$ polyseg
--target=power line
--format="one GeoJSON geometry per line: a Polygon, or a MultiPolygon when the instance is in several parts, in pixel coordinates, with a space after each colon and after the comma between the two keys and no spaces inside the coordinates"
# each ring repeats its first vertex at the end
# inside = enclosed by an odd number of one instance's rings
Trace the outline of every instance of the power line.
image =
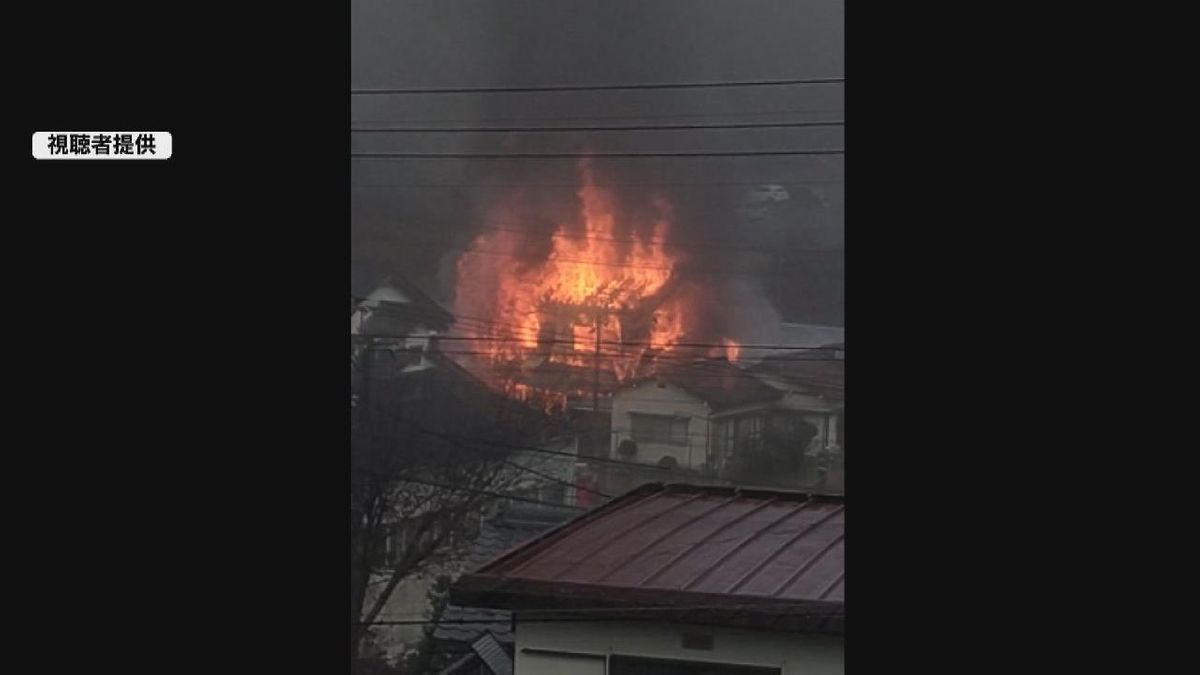
{"type": "MultiPolygon", "coordinates": [[[[647,374],[631,379],[613,383],[611,391],[602,392],[606,397],[610,397],[618,390],[635,381],[643,382],[660,378],[666,383],[679,382],[686,384],[718,383],[738,381],[757,383],[765,387],[773,386],[763,381],[764,378],[786,382],[803,389],[835,390],[844,393],[844,385],[826,382],[813,382],[808,378],[770,373],[740,372],[699,372],[695,370],[687,372],[678,369],[683,366],[699,369],[707,367],[707,363],[672,361],[661,356],[654,360],[675,366],[675,370],[665,375],[647,374]]],[[[475,356],[486,357],[495,355],[488,352],[468,352],[440,351],[439,353],[454,356],[475,356]]],[[[647,402],[677,402],[671,399],[639,397],[639,400],[647,402]]],[[[803,359],[812,362],[833,362],[844,363],[844,359],[803,359]]],[[[576,354],[582,360],[593,361],[593,355],[580,352],[576,354]]],[[[563,392],[533,385],[528,385],[535,389],[546,390],[572,397],[563,392]]],[[[584,368],[584,365],[576,365],[575,368],[584,368]]],[[[604,354],[606,358],[613,354],[604,354]]]]}
{"type": "Polygon", "coordinates": [[[487,446],[503,449],[567,457],[577,461],[592,462],[647,469],[696,478],[694,474],[659,466],[600,457],[595,457],[519,444],[476,438],[454,434],[443,433],[417,427],[417,431],[424,434],[449,440],[456,439],[487,446]]]}
{"type": "MultiPolygon", "coordinates": [[[[587,455],[522,444],[435,431],[415,424],[413,430],[424,435],[449,441],[459,447],[465,449],[458,441],[504,450],[528,452],[568,458],[575,462],[604,464],[666,474],[673,474],[692,480],[699,479],[714,479],[732,484],[730,481],[711,475],[657,465],[626,461],[605,457],[587,455]]],[[[500,493],[492,493],[488,495],[500,498],[507,498],[546,505],[558,505],[515,495],[500,493]]],[[[771,481],[757,481],[757,485],[786,490],[799,491],[795,485],[778,484],[771,481]]],[[[399,479],[448,489],[471,490],[470,488],[456,488],[400,476],[399,479]]],[[[361,437],[378,438],[394,441],[401,440],[387,436],[357,434],[361,437]]],[[[604,430],[605,435],[610,435],[610,430],[604,430]]]]}
{"type": "MultiPolygon", "coordinates": [[[[509,321],[502,321],[490,318],[469,316],[451,312],[446,312],[454,319],[455,323],[464,323],[466,330],[474,331],[500,329],[516,331],[506,336],[460,336],[438,335],[437,339],[509,340],[514,341],[537,340],[539,335],[529,330],[527,326],[509,321]]],[[[738,347],[772,349],[779,351],[824,351],[828,350],[845,352],[845,347],[785,345],[763,344],[749,343],[745,345],[737,344],[738,347]]],[[[370,336],[397,339],[419,339],[431,337],[427,334],[394,333],[370,336]]],[[[703,348],[710,348],[734,346],[724,343],[686,342],[673,344],[672,346],[689,346],[703,348]]],[[[649,343],[638,341],[608,340],[601,343],[622,346],[649,346],[649,343]]],[[[369,298],[351,294],[352,301],[356,303],[367,302],[369,298]]]]}
{"type": "MultiPolygon", "coordinates": [[[[668,342],[660,347],[648,342],[621,342],[614,340],[601,340],[600,345],[616,347],[643,348],[650,350],[672,348],[690,348],[694,350],[724,350],[731,347],[741,351],[758,350],[765,352],[822,352],[831,351],[846,352],[839,347],[837,351],[830,347],[811,347],[755,345],[748,346],[721,342],[668,342]]],[[[477,347],[464,350],[438,350],[438,353],[468,356],[491,356],[496,348],[519,347],[529,340],[520,337],[496,336],[451,336],[439,335],[436,340],[470,340],[493,344],[493,350],[483,350],[477,347]]],[[[792,362],[846,362],[845,357],[815,357],[801,356],[788,359],[792,362]]],[[[411,335],[407,337],[372,333],[363,337],[375,337],[386,340],[427,339],[428,335],[411,335]]],[[[577,342],[566,340],[538,340],[538,346],[544,348],[560,345],[568,347],[575,346],[577,342]]],[[[592,348],[595,344],[595,340],[590,339],[585,342],[589,351],[577,353],[579,357],[593,358],[592,348]]],[[[621,351],[602,351],[599,356],[606,357],[630,356],[621,351]]],[[[659,356],[682,360],[691,359],[683,354],[661,354],[659,356]]],[[[746,358],[763,358],[769,354],[746,354],[746,358]]]]}
{"type": "Polygon", "coordinates": [[[515,620],[523,622],[556,622],[616,620],[626,620],[622,613],[639,612],[656,612],[669,613],[703,611],[733,611],[758,610],[802,612],[805,618],[841,618],[845,612],[832,607],[817,611],[813,605],[800,603],[780,603],[765,607],[759,604],[702,605],[694,606],[655,606],[568,608],[561,607],[551,608],[504,610],[510,612],[511,616],[507,618],[445,619],[420,619],[378,620],[371,622],[350,622],[354,626],[366,626],[464,625],[481,624],[510,624],[515,620]]]}
{"type": "MultiPolygon", "coordinates": [[[[760,353],[746,353],[744,359],[748,361],[760,360],[773,362],[822,362],[845,363],[845,348],[832,346],[767,345],[741,344],[731,339],[732,344],[684,341],[666,344],[653,357],[653,361],[693,366],[709,364],[695,355],[675,352],[674,348],[689,349],[726,350],[730,348],[760,350],[760,353]],[[840,352],[843,356],[825,357],[810,356],[807,352],[829,352],[840,352]]],[[[542,346],[555,344],[574,345],[574,341],[558,340],[540,340],[538,335],[519,325],[451,315],[464,324],[463,331],[486,332],[507,331],[509,335],[436,335],[437,340],[500,343],[498,350],[510,345],[520,347],[530,340],[542,346]]],[[[437,349],[438,353],[457,356],[497,357],[497,349],[437,349]]],[[[372,338],[387,339],[430,339],[428,334],[352,334],[351,338],[360,340],[372,338]]],[[[654,347],[651,343],[642,341],[624,341],[602,340],[601,345],[613,347],[636,347],[648,350],[654,347]]],[[[617,351],[602,351],[599,356],[628,358],[633,355],[617,351]]],[[[592,353],[580,352],[572,355],[584,360],[596,358],[592,353]]],[[[589,340],[588,345],[594,345],[595,340],[589,340]]]]}
{"type": "MultiPolygon", "coordinates": [[[[724,251],[737,251],[759,253],[776,253],[778,248],[737,246],[738,240],[711,238],[693,238],[687,241],[673,241],[666,239],[650,237],[643,239],[635,237],[616,237],[555,231],[551,232],[543,230],[531,231],[518,228],[495,226],[482,226],[474,229],[479,231],[507,232],[534,239],[567,239],[591,241],[604,241],[616,243],[646,245],[657,245],[666,248],[694,249],[699,248],[719,248],[724,251]]],[[[787,247],[788,252],[805,252],[838,253],[842,249],[820,249],[787,247]]],[[[437,240],[425,240],[429,243],[438,243],[437,240]]],[[[468,249],[462,249],[464,254],[472,251],[468,249]]]]}
{"type": "MultiPolygon", "coordinates": [[[[558,477],[543,473],[534,469],[506,459],[501,459],[500,462],[521,471],[534,475],[551,482],[594,494],[607,499],[613,499],[612,495],[571,482],[558,477]]],[[[532,501],[531,498],[515,497],[522,501],[532,501]]],[[[540,500],[532,500],[535,503],[546,504],[540,500]]],[[[463,449],[469,449],[462,446],[457,443],[454,444],[463,449]]],[[[514,498],[514,495],[508,495],[508,498],[514,498]]]]}
{"type": "MultiPolygon", "coordinates": [[[[456,322],[467,322],[491,327],[506,328],[521,331],[526,331],[525,327],[515,323],[500,321],[488,318],[467,316],[450,312],[447,312],[456,322]]],[[[357,296],[351,294],[352,301],[358,304],[368,301],[369,298],[357,296]]]]}
{"type": "MultiPolygon", "coordinates": [[[[764,380],[777,380],[800,388],[799,392],[825,399],[824,391],[844,395],[844,384],[815,378],[769,372],[756,372],[730,363],[737,371],[725,370],[721,371],[713,370],[718,364],[711,361],[692,359],[666,353],[654,357],[654,362],[674,366],[670,372],[661,374],[647,374],[613,383],[613,388],[600,392],[607,398],[612,398],[618,391],[626,388],[633,382],[647,382],[660,379],[666,383],[686,386],[737,381],[752,382],[766,387],[779,388],[764,380]]],[[[535,391],[550,394],[558,394],[568,401],[586,395],[581,388],[574,394],[556,389],[529,385],[535,391]]],[[[459,356],[497,357],[493,352],[439,350],[440,355],[459,356]]],[[[771,361],[844,363],[844,359],[822,359],[804,357],[793,359],[775,358],[771,361]]],[[[678,399],[639,396],[637,401],[644,402],[678,403],[678,399]]],[[[594,355],[579,351],[573,355],[585,361],[592,361],[594,355]]],[[[707,417],[686,415],[701,421],[711,421],[720,414],[720,410],[707,417]]],[[[603,357],[623,356],[627,358],[634,358],[630,355],[618,355],[604,352],[603,357]]],[[[582,369],[585,365],[574,365],[582,369]]]]}
{"type": "MultiPolygon", "coordinates": [[[[759,180],[741,181],[651,182],[636,182],[592,183],[591,187],[709,187],[732,186],[753,186],[769,184],[802,185],[844,185],[844,179],[801,180],[783,179],[774,177],[759,180]]],[[[578,182],[564,183],[498,183],[476,182],[471,183],[459,182],[454,183],[444,182],[431,183],[409,182],[389,182],[387,183],[352,183],[353,186],[366,187],[449,188],[554,188],[559,187],[577,190],[582,187],[578,182]]]]}
{"type": "MultiPolygon", "coordinates": [[[[647,469],[696,478],[694,474],[664,467],[608,458],[594,457],[559,450],[493,440],[434,431],[426,428],[414,425],[414,430],[425,435],[453,442],[457,440],[504,450],[528,452],[548,455],[565,457],[576,461],[594,462],[647,469]]],[[[401,440],[386,436],[357,434],[361,437],[374,438],[396,441],[401,440]]],[[[409,480],[401,475],[397,480],[409,480]]]]}
{"type": "MultiPolygon", "coordinates": [[[[451,312],[447,312],[456,322],[460,321],[514,329],[519,330],[525,330],[524,327],[518,324],[480,317],[474,317],[458,314],[451,312]]],[[[360,296],[356,296],[352,293],[351,298],[354,303],[361,304],[371,299],[369,298],[360,296]]]]}
{"type": "MultiPolygon", "coordinates": [[[[772,362],[785,361],[795,363],[820,363],[824,362],[839,363],[845,363],[846,359],[841,357],[831,357],[825,358],[804,356],[793,358],[774,357],[770,354],[751,354],[745,356],[745,360],[753,360],[771,358],[772,362]]],[[[704,365],[704,359],[699,357],[692,357],[666,352],[655,355],[654,360],[671,362],[675,365],[704,365]]],[[[437,353],[445,355],[478,356],[504,356],[495,350],[464,350],[438,349],[437,353]]],[[[591,362],[596,356],[590,351],[576,351],[571,354],[581,360],[591,362]]],[[[603,358],[623,357],[632,358],[632,354],[613,351],[602,351],[599,355],[603,358]]],[[[715,345],[707,349],[723,349],[735,347],[732,345],[715,345]]],[[[667,350],[680,346],[675,343],[669,343],[660,349],[667,350]]],[[[650,346],[640,345],[648,350],[650,346]]],[[[563,341],[558,344],[571,344],[563,341]]],[[[496,348],[501,349],[503,345],[496,348]]]]}
{"type": "MultiPolygon", "coordinates": [[[[702,385],[706,383],[725,383],[733,381],[751,382],[775,389],[780,389],[775,385],[768,384],[765,380],[778,380],[800,389],[794,392],[816,397],[824,401],[827,406],[837,406],[844,395],[844,385],[837,382],[814,380],[810,378],[765,372],[755,372],[738,367],[740,372],[701,371],[705,366],[714,365],[701,362],[683,364],[698,369],[685,372],[678,370],[680,364],[676,363],[676,369],[665,375],[649,374],[614,383],[613,388],[599,392],[605,399],[612,399],[619,391],[627,389],[634,383],[646,383],[657,380],[687,389],[688,385],[702,385]],[[832,401],[826,397],[828,393],[834,394],[832,401]]],[[[564,404],[572,400],[579,401],[588,394],[581,388],[573,393],[535,385],[528,385],[535,393],[561,396],[564,404]]],[[[704,416],[678,413],[671,414],[698,420],[705,423],[718,421],[723,418],[721,409],[704,416]]],[[[636,401],[646,403],[652,402],[676,404],[681,402],[676,398],[648,397],[640,394],[636,401]]],[[[451,352],[456,355],[493,356],[485,352],[451,352]]],[[[629,429],[619,429],[612,431],[599,432],[595,431],[587,433],[605,433],[611,435],[627,433],[629,429]]],[[[834,414],[835,409],[823,410],[810,409],[806,411],[818,414],[834,414]]],[[[832,359],[803,359],[810,361],[835,361],[832,359]]],[[[527,405],[534,405],[533,401],[521,399],[527,405]]],[[[663,361],[665,355],[660,355],[655,361],[663,361]]],[[[755,399],[760,403],[771,399],[755,399]]],[[[590,360],[590,355],[580,357],[590,360]]],[[[702,395],[697,395],[701,400],[705,400],[702,395]]],[[[699,437],[703,434],[688,434],[699,437]]],[[[779,396],[785,392],[781,388],[779,396]]],[[[496,392],[504,394],[503,389],[496,392]]]]}
{"type": "MultiPolygon", "coordinates": [[[[608,464],[679,475],[693,479],[704,478],[723,480],[715,476],[695,473],[678,469],[673,469],[657,465],[623,461],[609,458],[584,455],[492,440],[475,438],[454,434],[439,433],[418,426],[414,428],[420,433],[449,440],[458,439],[502,449],[515,450],[570,457],[577,462],[608,464]]],[[[783,485],[768,481],[759,481],[757,485],[798,492],[804,492],[793,485],[783,485]]]]}
{"type": "Polygon", "coordinates": [[[398,159],[405,160],[559,160],[602,159],[606,157],[673,157],[748,157],[806,155],[845,155],[847,150],[840,148],[818,148],[802,150],[754,150],[732,151],[707,151],[707,153],[512,153],[350,153],[351,159],[374,160],[398,159]]]}
{"type": "MultiPolygon", "coordinates": [[[[621,389],[633,381],[647,381],[651,379],[661,378],[664,382],[679,382],[697,384],[704,382],[729,382],[737,380],[760,383],[765,387],[771,387],[762,379],[780,380],[804,388],[844,391],[844,386],[835,382],[813,381],[809,378],[784,374],[750,372],[743,370],[739,372],[699,372],[695,370],[689,372],[678,370],[684,366],[697,369],[708,367],[705,363],[674,360],[660,356],[653,361],[676,367],[669,373],[660,375],[651,373],[613,383],[613,389],[621,389]]],[[[456,356],[496,357],[492,352],[472,351],[439,351],[441,355],[456,356]]],[[[837,363],[845,363],[843,359],[797,359],[793,361],[837,363]]],[[[575,355],[581,360],[589,362],[593,361],[593,355],[578,351],[575,355]]],[[[618,355],[602,353],[602,357],[613,357],[618,355]]],[[[582,369],[589,366],[578,364],[573,367],[582,369]]],[[[501,354],[498,360],[507,361],[501,354]]],[[[632,355],[624,355],[632,362],[632,355]]],[[[662,400],[643,398],[644,401],[662,400]]],[[[547,388],[528,385],[536,389],[547,388]]],[[[605,396],[611,396],[613,392],[609,391],[605,396]]],[[[571,368],[571,363],[563,365],[571,368]]]]}
{"type": "MultiPolygon", "coordinates": [[[[483,495],[501,499],[506,499],[539,505],[582,511],[586,511],[586,509],[576,506],[547,501],[513,494],[477,488],[453,486],[438,482],[428,481],[406,475],[388,476],[384,473],[383,476],[395,478],[399,482],[413,483],[452,491],[483,495]]],[[[377,476],[382,475],[378,473],[360,469],[359,472],[377,476]]]]}
{"type": "MultiPolygon", "coordinates": [[[[679,366],[697,366],[706,365],[704,357],[676,353],[672,350],[681,345],[669,343],[660,348],[648,346],[644,344],[630,346],[648,351],[652,349],[661,349],[659,353],[652,355],[654,362],[664,362],[679,366]]],[[[819,357],[803,355],[786,357],[777,352],[769,351],[764,354],[748,354],[741,358],[747,361],[755,361],[768,359],[773,363],[783,362],[794,363],[845,363],[845,357],[819,357]]],[[[437,354],[471,356],[493,356],[504,357],[503,349],[523,346],[507,342],[497,345],[490,349],[436,349],[437,354]]],[[[637,355],[627,352],[611,350],[599,352],[600,358],[632,358],[637,355]]],[[[569,354],[582,361],[591,362],[595,357],[590,348],[586,351],[574,351],[569,354]]],[[[715,350],[736,349],[736,345],[715,345],[702,349],[715,350]]],[[[572,343],[560,341],[556,343],[570,347],[572,343]]],[[[525,350],[532,353],[535,348],[530,347],[525,350]]],[[[588,342],[584,346],[591,346],[595,342],[588,342]]],[[[547,347],[546,343],[542,343],[541,347],[547,347]]]]}
{"type": "MultiPolygon", "coordinates": [[[[506,336],[458,336],[438,335],[436,339],[492,341],[509,341],[518,342],[530,340],[538,341],[539,335],[530,331],[525,325],[480,317],[474,317],[453,313],[449,313],[456,323],[465,323],[465,330],[473,331],[503,329],[516,332],[506,336]]],[[[686,342],[671,344],[675,346],[703,348],[723,348],[733,346],[741,348],[781,351],[846,351],[844,347],[817,346],[813,347],[794,345],[767,345],[754,343],[731,345],[725,343],[686,342]]],[[[393,334],[374,334],[370,336],[360,335],[356,339],[367,337],[378,337],[386,339],[421,339],[431,337],[427,334],[395,333],[393,334]]],[[[615,340],[602,341],[601,344],[621,346],[651,346],[649,342],[615,340]]],[[[357,303],[365,302],[369,299],[351,294],[352,300],[357,303]]],[[[801,357],[795,360],[830,360],[801,357]]],[[[551,343],[567,344],[566,341],[552,340],[551,343]]]]}
{"type": "MultiPolygon", "coordinates": [[[[776,351],[835,351],[844,352],[845,348],[814,347],[774,344],[736,344],[701,342],[675,342],[670,346],[679,347],[708,348],[723,348],[733,346],[743,349],[756,349],[776,351]]],[[[437,335],[434,340],[498,342],[522,342],[523,338],[516,336],[455,336],[437,335]]],[[[601,340],[597,341],[588,339],[589,347],[597,342],[602,345],[629,347],[652,347],[652,342],[641,341],[601,340]]],[[[369,335],[357,336],[361,338],[408,339],[416,338],[421,339],[431,337],[427,334],[403,333],[374,333],[369,335]]],[[[562,340],[545,340],[542,344],[573,344],[573,342],[562,340]]]]}
{"type": "Polygon", "coordinates": [[[844,84],[845,77],[826,77],[820,78],[732,81],[609,84],[577,85],[553,85],[509,87],[450,87],[351,89],[351,95],[380,95],[514,93],[565,92],[598,91],[696,89],[701,88],[731,88],[844,84]]]}
{"type": "MultiPolygon", "coordinates": [[[[649,360],[658,364],[672,366],[676,368],[668,373],[647,374],[637,379],[651,376],[688,381],[705,379],[720,380],[739,378],[750,380],[760,380],[764,377],[772,379],[811,381],[814,385],[819,383],[828,388],[843,388],[843,385],[800,375],[748,372],[745,367],[735,365],[733,361],[727,363],[742,372],[722,371],[711,371],[714,365],[711,361],[715,359],[725,362],[721,357],[695,358],[666,351],[652,356],[649,360]],[[711,372],[701,372],[682,370],[684,368],[709,368],[711,372]]],[[[746,355],[737,361],[755,362],[768,361],[768,364],[787,363],[846,363],[845,358],[820,358],[804,356],[791,358],[777,357],[770,355],[746,355]]],[[[439,350],[438,354],[450,356],[465,356],[492,357],[500,361],[511,361],[503,352],[478,350],[439,350]]],[[[601,360],[612,359],[637,360],[641,355],[616,352],[601,352],[601,360]]],[[[590,351],[574,351],[568,355],[586,363],[592,362],[597,357],[590,351]]],[[[550,361],[569,367],[573,364],[552,360],[550,361]]],[[[617,384],[627,383],[627,378],[617,384]]],[[[582,363],[574,367],[585,367],[582,363]]]]}
{"type": "MultiPolygon", "coordinates": [[[[692,273],[701,273],[716,276],[734,276],[760,278],[771,277],[787,278],[787,274],[782,272],[759,272],[747,270],[708,268],[697,267],[681,264],[677,266],[649,265],[634,263],[620,263],[563,257],[545,258],[542,264],[559,263],[590,265],[597,265],[616,268],[657,270],[667,272],[692,273]]],[[[482,255],[518,259],[523,258],[518,253],[478,249],[473,248],[462,251],[462,255],[482,255]]],[[[407,244],[414,248],[445,248],[440,242],[424,241],[414,241],[407,244]]]]}
{"type": "Polygon", "coordinates": [[[615,496],[557,477],[553,476],[502,458],[501,463],[512,467],[516,469],[539,477],[545,480],[581,491],[591,493],[606,499],[613,499],[615,496]]]}
{"type": "MultiPolygon", "coordinates": [[[[653,465],[600,457],[595,457],[537,447],[437,432],[420,427],[415,427],[416,432],[454,442],[458,440],[505,450],[536,453],[570,458],[575,462],[596,463],[626,466],[671,474],[693,479],[701,477],[689,472],[653,465]]],[[[483,490],[480,494],[530,503],[583,510],[579,508],[506,493],[497,493],[483,490]]],[[[401,482],[410,482],[448,489],[472,492],[477,492],[476,488],[460,488],[411,478],[404,475],[386,476],[401,482]]],[[[377,436],[357,434],[361,437],[374,438],[377,436]]],[[[360,471],[380,475],[374,472],[360,471]]],[[[396,440],[385,437],[388,440],[396,440]]]]}
{"type": "MultiPolygon", "coordinates": [[[[572,482],[538,471],[530,467],[524,466],[506,459],[500,459],[501,463],[551,482],[594,494],[607,499],[612,499],[613,496],[600,491],[576,484],[572,482]]],[[[528,501],[528,499],[522,497],[521,500],[528,501]]]]}
{"type": "Polygon", "coordinates": [[[765,129],[772,128],[840,127],[845,125],[843,120],[819,121],[748,123],[733,123],[654,125],[567,126],[456,127],[452,128],[422,127],[403,127],[351,128],[351,133],[481,133],[494,132],[517,133],[566,132],[652,131],[765,129]]]}
{"type": "MultiPolygon", "coordinates": [[[[553,230],[512,227],[521,223],[515,222],[504,222],[500,225],[473,226],[470,234],[477,235],[489,232],[504,232],[538,240],[561,239],[587,241],[602,241],[622,244],[653,245],[682,250],[717,248],[723,251],[736,251],[752,253],[778,253],[781,247],[740,246],[746,239],[733,239],[713,237],[689,237],[677,241],[672,238],[627,236],[608,236],[564,231],[565,228],[557,227],[553,230]]],[[[459,224],[453,221],[439,221],[421,220],[425,224],[437,227],[428,237],[409,241],[426,246],[444,245],[450,250],[458,250],[463,254],[475,252],[514,256],[518,254],[479,250],[454,246],[447,240],[457,234],[452,229],[459,224]]],[[[790,253],[841,253],[844,249],[787,246],[782,248],[790,253]]],[[[596,264],[626,266],[621,264],[596,261],[596,264]]],[[[665,266],[654,266],[653,269],[670,269],[665,266]]],[[[573,186],[572,190],[578,190],[580,186],[573,186]]]]}
{"type": "MultiPolygon", "coordinates": [[[[721,383],[741,381],[759,384],[763,387],[777,388],[764,382],[762,378],[748,372],[720,374],[700,372],[683,375],[676,373],[672,376],[662,378],[666,384],[682,385],[685,390],[690,386],[700,386],[707,383],[713,386],[721,383]]],[[[780,380],[792,384],[800,390],[796,392],[822,398],[829,405],[834,405],[834,401],[830,401],[816,391],[809,392],[805,389],[815,388],[844,395],[844,387],[836,384],[809,384],[801,378],[792,378],[776,375],[763,375],[771,379],[780,380]]],[[[532,389],[562,396],[567,402],[580,400],[588,395],[580,382],[580,388],[573,394],[528,384],[532,389]]],[[[612,390],[598,392],[606,399],[611,399],[619,391],[629,388],[630,381],[616,383],[612,390]]],[[[680,403],[679,399],[669,398],[638,396],[638,402],[680,403]]],[[[657,378],[653,374],[635,378],[634,382],[644,384],[657,378]]],[[[746,403],[763,403],[776,398],[749,399],[746,403]]],[[[718,410],[712,416],[719,416],[722,411],[718,410]]],[[[783,391],[779,389],[779,397],[783,397],[783,391]]],[[[703,395],[696,395],[703,402],[703,395]]]]}
{"type": "Polygon", "coordinates": [[[480,117],[450,119],[444,118],[428,118],[397,120],[383,120],[361,119],[352,122],[357,124],[428,123],[467,123],[476,124],[488,122],[510,124],[526,124],[530,122],[556,122],[598,120],[636,120],[669,119],[776,115],[809,115],[844,112],[841,108],[818,108],[798,109],[751,110],[724,112],[639,114],[535,117],[478,118],[480,117]]]}
{"type": "Polygon", "coordinates": [[[503,463],[511,466],[531,474],[536,475],[546,480],[582,491],[594,494],[607,499],[613,499],[612,495],[550,475],[542,473],[529,467],[526,467],[508,460],[501,460],[503,463]]]}

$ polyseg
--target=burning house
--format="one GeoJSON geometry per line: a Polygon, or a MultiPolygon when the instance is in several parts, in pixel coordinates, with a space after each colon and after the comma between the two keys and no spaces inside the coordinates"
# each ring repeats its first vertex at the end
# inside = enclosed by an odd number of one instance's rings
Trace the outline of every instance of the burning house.
{"type": "Polygon", "coordinates": [[[488,221],[458,263],[455,308],[471,367],[519,397],[542,397],[551,407],[607,410],[607,394],[618,385],[681,359],[720,354],[737,359],[739,337],[754,323],[737,320],[739,307],[754,290],[712,270],[710,261],[702,268],[694,253],[671,239],[676,218],[671,202],[661,195],[623,202],[613,190],[596,183],[590,164],[585,160],[579,164],[580,182],[575,205],[558,216],[556,224],[544,225],[545,213],[533,213],[527,195],[516,192],[491,211],[488,221]]]}

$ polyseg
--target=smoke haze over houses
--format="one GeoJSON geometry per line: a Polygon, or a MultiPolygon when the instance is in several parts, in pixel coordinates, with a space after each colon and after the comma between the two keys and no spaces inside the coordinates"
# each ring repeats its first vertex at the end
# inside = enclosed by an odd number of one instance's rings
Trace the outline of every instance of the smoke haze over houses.
{"type": "MultiPolygon", "coordinates": [[[[497,87],[754,80],[843,75],[842,2],[730,2],[664,2],[632,4],[609,2],[389,2],[373,0],[352,2],[352,88],[497,87]]],[[[603,159],[595,161],[596,183],[610,186],[634,223],[661,197],[671,204],[674,219],[670,239],[698,270],[735,270],[740,274],[710,301],[724,304],[742,320],[768,331],[779,321],[842,325],[843,158],[834,155],[603,159]],[[781,184],[791,198],[746,210],[751,190],[758,184],[781,184]]],[[[519,227],[548,233],[578,210],[579,177],[574,160],[439,159],[359,159],[352,162],[352,265],[355,276],[372,280],[400,267],[445,301],[452,293],[450,272],[459,254],[501,206],[520,190],[519,227]]],[[[599,126],[842,120],[842,87],[817,85],[755,88],[464,94],[373,95],[352,97],[352,128],[412,127],[599,126]]],[[[625,132],[575,131],[556,133],[353,133],[352,148],[359,152],[473,153],[749,151],[785,148],[841,148],[842,128],[827,127],[625,132]]],[[[532,238],[521,254],[536,260],[548,240],[532,238]]]]}

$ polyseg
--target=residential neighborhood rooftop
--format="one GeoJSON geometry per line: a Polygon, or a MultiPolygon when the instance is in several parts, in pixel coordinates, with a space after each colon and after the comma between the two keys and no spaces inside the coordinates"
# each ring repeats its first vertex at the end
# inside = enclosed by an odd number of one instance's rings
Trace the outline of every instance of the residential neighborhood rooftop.
{"type": "Polygon", "coordinates": [[[775,376],[800,385],[806,389],[827,399],[839,401],[844,400],[845,380],[845,361],[821,354],[770,357],[749,368],[747,372],[760,376],[775,376]]]}
{"type": "Polygon", "coordinates": [[[630,386],[649,386],[660,383],[676,386],[708,404],[712,410],[717,411],[742,405],[773,400],[780,397],[780,391],[760,381],[753,375],[721,358],[707,358],[684,364],[674,364],[661,367],[657,373],[631,382],[630,386]]]}
{"type": "MultiPolygon", "coordinates": [[[[472,545],[466,563],[468,571],[478,569],[497,557],[568,519],[565,514],[573,512],[565,508],[558,510],[514,504],[505,512],[482,523],[479,535],[472,545]]],[[[510,615],[508,611],[483,607],[464,607],[452,603],[447,605],[434,632],[434,639],[469,644],[485,633],[490,633],[501,642],[511,643],[513,639],[510,629],[510,615]]]]}
{"type": "Polygon", "coordinates": [[[745,491],[729,487],[650,484],[637,489],[554,530],[462,577],[452,590],[452,595],[471,604],[516,610],[517,617],[605,609],[627,613],[661,610],[665,615],[703,607],[706,620],[789,629],[840,633],[844,611],[844,498],[762,490],[745,491]]]}

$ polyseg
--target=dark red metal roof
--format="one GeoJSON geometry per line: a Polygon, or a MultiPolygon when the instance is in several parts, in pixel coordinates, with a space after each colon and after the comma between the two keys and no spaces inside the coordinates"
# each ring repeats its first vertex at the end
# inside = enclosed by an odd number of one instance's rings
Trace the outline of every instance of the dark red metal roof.
{"type": "Polygon", "coordinates": [[[475,604],[518,610],[619,609],[640,611],[658,609],[688,610],[688,619],[723,613],[745,624],[748,619],[770,617],[771,626],[820,629],[811,622],[790,623],[785,619],[834,619],[839,633],[844,603],[844,498],[769,491],[741,491],[730,487],[651,484],[641,487],[493,561],[457,582],[454,593],[471,597],[475,604]]]}

